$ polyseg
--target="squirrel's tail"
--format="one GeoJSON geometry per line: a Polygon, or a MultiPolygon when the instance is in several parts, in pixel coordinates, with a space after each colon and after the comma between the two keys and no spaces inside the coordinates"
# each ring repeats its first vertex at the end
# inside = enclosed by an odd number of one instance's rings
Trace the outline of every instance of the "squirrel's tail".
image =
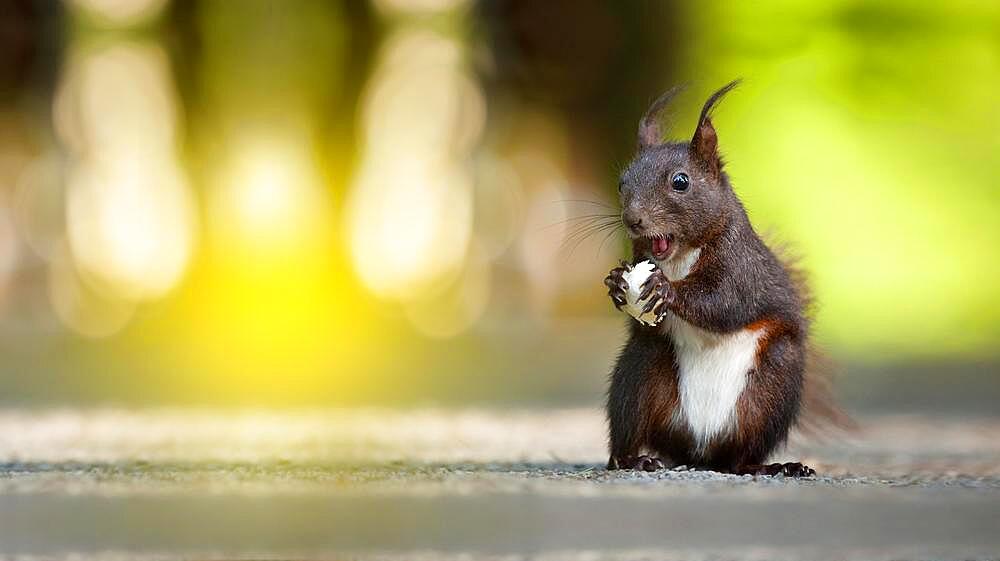
{"type": "MultiPolygon", "coordinates": [[[[857,423],[838,405],[834,396],[833,387],[838,369],[835,363],[814,342],[810,341],[807,345],[806,366],[802,394],[802,404],[798,418],[797,428],[804,436],[813,437],[831,436],[836,433],[847,433],[856,431],[859,427],[857,423]]],[[[786,270],[795,286],[801,300],[807,321],[812,322],[815,304],[808,276],[800,266],[797,254],[773,235],[768,235],[770,246],[786,270]]]]}
{"type": "Polygon", "coordinates": [[[833,383],[837,370],[834,362],[811,342],[807,349],[806,366],[802,397],[802,405],[798,419],[797,427],[802,434],[808,437],[830,436],[834,433],[849,433],[858,430],[858,424],[837,403],[833,393],[833,383]]]}

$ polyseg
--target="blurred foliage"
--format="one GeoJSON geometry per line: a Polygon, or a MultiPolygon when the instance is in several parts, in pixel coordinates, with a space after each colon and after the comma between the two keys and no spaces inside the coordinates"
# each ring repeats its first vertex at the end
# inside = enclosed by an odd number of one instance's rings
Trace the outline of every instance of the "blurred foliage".
{"type": "Polygon", "coordinates": [[[995,102],[1000,70],[1000,6],[993,2],[932,3],[928,2],[779,2],[767,5],[715,3],[693,13],[702,44],[690,60],[690,73],[716,84],[736,74],[748,77],[744,91],[728,100],[721,117],[722,141],[730,160],[730,170],[759,227],[774,230],[801,251],[820,300],[819,331],[834,349],[876,359],[897,356],[995,356],[1000,332],[1000,269],[996,260],[1000,231],[995,225],[1000,207],[1000,109],[995,102]]]}
{"type": "Polygon", "coordinates": [[[620,337],[622,319],[606,303],[600,280],[625,249],[625,240],[586,231],[585,215],[615,212],[615,175],[633,151],[636,121],[650,99],[671,84],[691,83],[672,111],[670,136],[688,138],[704,95],[738,75],[746,81],[718,110],[716,121],[729,172],[758,229],[794,249],[815,283],[818,339],[847,363],[898,364],[919,360],[992,365],[1000,346],[1000,266],[997,262],[1000,154],[1000,6],[995,2],[642,2],[493,0],[251,1],[75,0],[66,4],[10,0],[0,34],[0,340],[7,359],[0,375],[3,400],[252,403],[409,402],[470,395],[482,399],[594,399],[620,337]]]}

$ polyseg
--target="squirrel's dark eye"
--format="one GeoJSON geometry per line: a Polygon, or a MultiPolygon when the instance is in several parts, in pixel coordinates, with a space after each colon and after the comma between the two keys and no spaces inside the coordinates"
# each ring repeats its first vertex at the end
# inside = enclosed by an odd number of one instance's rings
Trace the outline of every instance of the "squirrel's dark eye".
{"type": "Polygon", "coordinates": [[[688,175],[682,172],[679,172],[674,175],[671,180],[671,186],[673,190],[681,192],[685,191],[689,188],[690,184],[690,180],[688,175]]]}
{"type": "Polygon", "coordinates": [[[620,180],[618,183],[618,192],[620,193],[623,191],[625,183],[624,180],[620,180]]]}

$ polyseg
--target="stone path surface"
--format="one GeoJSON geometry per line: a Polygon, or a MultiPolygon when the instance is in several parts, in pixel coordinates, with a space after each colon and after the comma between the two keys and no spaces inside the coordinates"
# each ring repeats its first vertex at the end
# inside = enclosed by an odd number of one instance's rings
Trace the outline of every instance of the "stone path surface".
{"type": "Polygon", "coordinates": [[[604,422],[597,409],[521,410],[409,410],[262,411],[65,409],[0,411],[0,559],[102,558],[593,559],[1000,559],[1000,417],[883,416],[862,418],[860,432],[810,441],[797,436],[778,459],[804,460],[820,473],[811,479],[755,478],[679,468],[653,473],[604,471],[604,422]]]}

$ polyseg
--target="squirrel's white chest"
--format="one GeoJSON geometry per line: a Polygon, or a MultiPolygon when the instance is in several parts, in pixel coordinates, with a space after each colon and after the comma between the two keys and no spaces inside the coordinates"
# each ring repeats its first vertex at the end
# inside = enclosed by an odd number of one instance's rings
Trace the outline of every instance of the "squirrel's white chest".
{"type": "Polygon", "coordinates": [[[696,454],[703,454],[714,438],[728,434],[737,426],[737,402],[747,385],[749,372],[755,365],[758,343],[763,332],[746,329],[727,334],[712,333],[692,325],[672,314],[668,314],[660,329],[673,340],[677,364],[678,380],[678,404],[672,419],[673,425],[687,427],[696,443],[696,454]]]}

